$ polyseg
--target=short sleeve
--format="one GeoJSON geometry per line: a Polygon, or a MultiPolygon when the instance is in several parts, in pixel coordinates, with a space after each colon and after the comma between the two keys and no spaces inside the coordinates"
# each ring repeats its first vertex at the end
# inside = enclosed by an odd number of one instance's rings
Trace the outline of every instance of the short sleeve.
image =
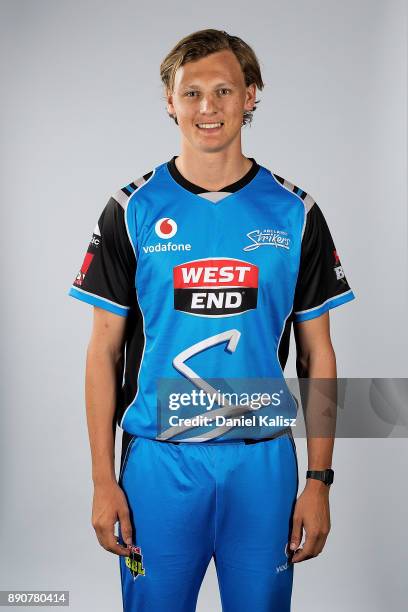
{"type": "Polygon", "coordinates": [[[326,221],[322,212],[317,204],[313,203],[307,214],[302,241],[301,254],[298,278],[294,298],[294,322],[302,322],[319,316],[331,309],[352,300],[355,296],[348,283],[341,262],[326,221]]]}
{"type": "Polygon", "coordinates": [[[127,231],[124,208],[112,197],[108,202],[102,212],[96,225],[81,267],[69,290],[68,295],[93,305],[122,316],[127,316],[134,295],[135,287],[136,257],[127,231]]]}

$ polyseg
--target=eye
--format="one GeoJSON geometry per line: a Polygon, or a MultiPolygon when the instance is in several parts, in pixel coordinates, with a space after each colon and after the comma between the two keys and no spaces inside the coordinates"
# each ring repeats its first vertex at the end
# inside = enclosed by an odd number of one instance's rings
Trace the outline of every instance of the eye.
{"type": "Polygon", "coordinates": [[[230,89],[226,88],[222,88],[218,91],[222,94],[220,95],[228,95],[231,91],[230,89]]]}
{"type": "Polygon", "coordinates": [[[187,91],[184,95],[187,97],[195,97],[194,93],[195,94],[198,94],[198,92],[193,90],[189,91],[187,91]]]}

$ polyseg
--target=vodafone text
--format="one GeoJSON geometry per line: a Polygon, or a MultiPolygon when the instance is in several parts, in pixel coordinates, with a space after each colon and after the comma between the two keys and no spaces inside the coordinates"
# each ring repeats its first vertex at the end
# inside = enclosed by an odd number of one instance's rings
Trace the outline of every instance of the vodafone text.
{"type": "Polygon", "coordinates": [[[155,245],[147,245],[142,247],[144,253],[162,252],[175,251],[191,251],[191,244],[188,243],[184,244],[175,244],[170,241],[166,243],[158,243],[155,245]]]}

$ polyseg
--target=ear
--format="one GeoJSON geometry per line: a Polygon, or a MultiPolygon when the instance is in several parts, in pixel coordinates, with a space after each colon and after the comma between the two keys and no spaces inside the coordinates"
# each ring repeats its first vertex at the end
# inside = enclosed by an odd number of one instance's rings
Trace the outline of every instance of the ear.
{"type": "Polygon", "coordinates": [[[171,90],[166,90],[167,110],[169,114],[173,115],[177,114],[175,112],[175,109],[173,105],[173,92],[169,91],[171,90]]]}
{"type": "Polygon", "coordinates": [[[246,95],[244,109],[247,111],[252,111],[255,104],[256,98],[256,87],[255,83],[253,83],[246,88],[246,95]]]}

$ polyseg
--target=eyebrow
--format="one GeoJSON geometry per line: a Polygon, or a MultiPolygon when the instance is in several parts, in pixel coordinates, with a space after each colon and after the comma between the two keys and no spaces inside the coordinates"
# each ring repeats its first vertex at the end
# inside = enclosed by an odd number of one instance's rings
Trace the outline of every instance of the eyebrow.
{"type": "MultiPolygon", "coordinates": [[[[229,87],[233,85],[233,83],[223,82],[215,84],[215,88],[225,87],[229,87]]],[[[194,84],[188,84],[182,86],[185,88],[199,88],[201,87],[197,84],[196,84],[192,83],[194,84]]]]}

